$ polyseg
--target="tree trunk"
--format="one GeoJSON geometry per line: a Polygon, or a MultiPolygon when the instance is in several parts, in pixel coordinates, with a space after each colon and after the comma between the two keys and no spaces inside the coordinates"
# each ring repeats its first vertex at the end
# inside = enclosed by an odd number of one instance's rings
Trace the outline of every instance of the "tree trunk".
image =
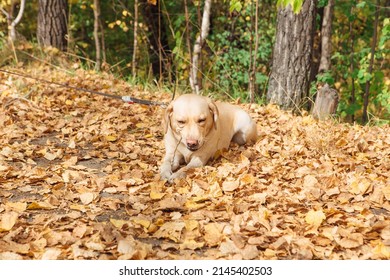
{"type": "Polygon", "coordinates": [[[148,37],[150,45],[149,49],[150,59],[153,75],[161,80],[170,71],[172,62],[171,51],[169,45],[166,28],[162,21],[162,18],[160,8],[160,0],[158,0],[154,3],[153,1],[142,0],[141,3],[144,19],[148,27],[149,31],[148,37]]]}
{"type": "MultiPolygon", "coordinates": [[[[349,24],[349,34],[350,54],[349,58],[350,66],[351,86],[351,93],[349,101],[350,101],[350,105],[354,105],[356,101],[355,94],[355,79],[353,74],[355,70],[354,61],[354,56],[355,36],[353,26],[353,20],[351,16],[350,19],[351,17],[349,24]]],[[[354,123],[355,121],[355,116],[354,112],[351,116],[351,122],[354,123]]],[[[351,13],[350,11],[351,15],[353,11],[352,11],[354,6],[351,7],[351,13]]]]}
{"type": "Polygon", "coordinates": [[[99,36],[99,31],[100,11],[100,1],[98,0],[94,0],[93,8],[94,14],[94,33],[93,31],[94,36],[96,53],[95,69],[99,71],[101,68],[101,46],[99,36]]]}
{"type": "Polygon", "coordinates": [[[290,5],[278,11],[276,40],[273,52],[273,61],[268,90],[267,95],[268,102],[278,104],[284,109],[299,109],[302,101],[308,94],[310,86],[310,76],[312,61],[313,39],[314,35],[317,0],[305,0],[305,1],[299,14],[294,14],[290,5]]]}
{"type": "MultiPolygon", "coordinates": [[[[371,53],[369,65],[368,69],[368,73],[372,76],[374,60],[375,53],[377,41],[377,32],[379,21],[379,16],[380,0],[376,0],[375,16],[374,27],[372,43],[371,48],[371,53]]],[[[368,120],[368,112],[369,94],[371,81],[369,80],[368,79],[365,86],[365,90],[363,98],[363,111],[362,122],[367,124],[368,120]]]]}
{"type": "Polygon", "coordinates": [[[196,40],[194,45],[191,69],[190,80],[190,84],[192,89],[194,93],[199,94],[201,86],[198,82],[199,60],[203,45],[208,35],[210,27],[211,2],[211,0],[205,0],[205,3],[203,12],[201,28],[200,33],[196,40]]]}
{"type": "Polygon", "coordinates": [[[339,96],[336,90],[330,88],[328,84],[325,84],[318,92],[317,94],[315,103],[311,113],[313,117],[320,120],[324,120],[335,113],[336,111],[339,99],[339,96]]]}
{"type": "Polygon", "coordinates": [[[252,6],[251,10],[251,38],[250,55],[249,78],[249,98],[251,103],[254,103],[256,94],[256,65],[259,40],[258,25],[259,2],[260,1],[256,0],[256,4],[252,3],[255,2],[252,0],[251,5],[252,6]],[[253,41],[255,41],[255,46],[253,52],[252,49],[253,41]],[[253,6],[255,6],[255,13],[253,16],[253,6]]]}
{"type": "Polygon", "coordinates": [[[17,17],[11,22],[10,27],[10,31],[9,36],[11,41],[15,41],[16,39],[16,26],[20,21],[23,15],[25,6],[26,0],[21,0],[20,7],[17,17]]]}
{"type": "Polygon", "coordinates": [[[134,3],[134,21],[133,48],[132,67],[132,74],[135,79],[137,72],[137,66],[137,58],[138,38],[138,0],[135,0],[134,3]]]}
{"type": "Polygon", "coordinates": [[[332,53],[331,46],[332,48],[331,41],[332,25],[334,5],[334,0],[329,0],[327,5],[324,9],[324,14],[321,31],[321,55],[319,68],[319,72],[325,72],[330,70],[331,64],[331,51],[332,53]]]}
{"type": "Polygon", "coordinates": [[[39,0],[38,22],[37,35],[39,44],[43,46],[51,46],[59,49],[65,51],[67,48],[67,38],[66,40],[67,32],[68,6],[67,0],[39,0]]]}

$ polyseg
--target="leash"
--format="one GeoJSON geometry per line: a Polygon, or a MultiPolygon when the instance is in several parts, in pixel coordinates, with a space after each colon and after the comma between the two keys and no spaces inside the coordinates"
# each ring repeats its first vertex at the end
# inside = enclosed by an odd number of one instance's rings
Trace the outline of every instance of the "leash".
{"type": "MultiPolygon", "coordinates": [[[[122,100],[122,101],[131,104],[135,104],[133,103],[151,106],[160,106],[164,108],[168,107],[168,103],[164,102],[146,100],[133,97],[129,96],[122,96],[110,94],[78,87],[73,86],[62,83],[54,82],[46,80],[41,78],[37,78],[27,74],[24,74],[6,70],[0,69],[0,73],[1,72],[8,74],[31,79],[35,80],[39,82],[62,87],[79,91],[85,92],[102,96],[113,99],[122,100]]],[[[176,87],[176,82],[175,85],[176,87]]]]}

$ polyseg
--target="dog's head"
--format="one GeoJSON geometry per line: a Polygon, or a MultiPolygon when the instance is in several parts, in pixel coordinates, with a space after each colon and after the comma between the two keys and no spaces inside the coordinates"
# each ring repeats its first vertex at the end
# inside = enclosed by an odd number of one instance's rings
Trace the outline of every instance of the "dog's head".
{"type": "Polygon", "coordinates": [[[217,122],[219,113],[216,105],[211,99],[197,95],[191,94],[187,94],[181,96],[171,103],[165,111],[164,124],[165,134],[170,127],[176,139],[184,144],[190,151],[195,151],[202,147],[206,140],[206,137],[212,129],[217,129],[217,122]]]}

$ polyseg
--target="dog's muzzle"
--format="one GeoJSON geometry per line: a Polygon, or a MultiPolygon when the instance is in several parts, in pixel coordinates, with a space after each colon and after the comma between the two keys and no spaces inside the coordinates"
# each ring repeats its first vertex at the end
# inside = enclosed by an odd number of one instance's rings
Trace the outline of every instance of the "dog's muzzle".
{"type": "Polygon", "coordinates": [[[187,139],[186,141],[186,145],[189,150],[191,151],[195,151],[199,149],[200,145],[199,146],[199,141],[197,140],[187,139]]]}

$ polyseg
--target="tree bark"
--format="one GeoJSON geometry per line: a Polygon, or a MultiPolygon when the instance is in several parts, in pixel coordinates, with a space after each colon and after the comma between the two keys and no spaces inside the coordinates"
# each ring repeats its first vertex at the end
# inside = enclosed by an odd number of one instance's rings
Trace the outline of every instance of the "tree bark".
{"type": "Polygon", "coordinates": [[[251,20],[251,36],[250,57],[249,78],[249,98],[251,103],[255,103],[256,89],[256,66],[257,56],[259,41],[258,22],[259,12],[259,2],[260,1],[256,0],[256,4],[253,3],[253,0],[251,3],[252,7],[251,20]],[[255,41],[255,45],[252,53],[252,49],[253,39],[255,41]],[[255,15],[253,15],[253,6],[255,5],[255,15]],[[254,34],[255,38],[253,38],[253,26],[254,28],[254,34]]]}
{"type": "Polygon", "coordinates": [[[324,120],[335,113],[336,111],[339,100],[339,96],[336,90],[330,88],[328,84],[325,84],[317,93],[316,100],[311,113],[313,117],[320,120],[324,120]]]}
{"type": "Polygon", "coordinates": [[[276,40],[273,52],[273,60],[267,96],[268,102],[278,104],[284,109],[299,109],[302,101],[308,94],[310,86],[310,76],[312,61],[313,41],[314,35],[317,0],[305,0],[299,14],[294,14],[290,5],[278,11],[276,40]]]}
{"type": "Polygon", "coordinates": [[[203,45],[208,35],[210,27],[211,2],[211,0],[205,0],[205,3],[203,12],[201,28],[200,33],[195,42],[193,52],[191,69],[190,82],[191,87],[194,93],[199,94],[201,86],[198,82],[199,60],[203,45]]]}
{"type": "Polygon", "coordinates": [[[138,0],[135,0],[134,3],[134,32],[133,37],[134,35],[133,42],[133,48],[132,67],[132,73],[133,77],[136,77],[137,71],[137,58],[138,38],[138,0]]]}
{"type": "MultiPolygon", "coordinates": [[[[374,27],[372,43],[371,48],[371,53],[369,65],[368,69],[368,73],[372,76],[374,60],[375,53],[377,41],[377,32],[379,21],[379,16],[380,0],[376,0],[375,14],[374,27]]],[[[362,122],[367,124],[368,120],[368,111],[369,95],[371,80],[367,80],[365,87],[365,90],[363,98],[363,111],[362,122]]]]}
{"type": "Polygon", "coordinates": [[[98,0],[94,0],[94,5],[93,9],[94,13],[94,33],[93,31],[95,43],[96,58],[95,65],[95,69],[99,71],[101,68],[101,46],[99,36],[99,31],[100,11],[100,1],[98,0]]]}
{"type": "Polygon", "coordinates": [[[9,37],[11,41],[15,41],[16,39],[16,26],[20,21],[23,15],[25,6],[26,0],[21,0],[20,7],[17,17],[11,22],[10,26],[10,30],[9,37]]]}
{"type": "Polygon", "coordinates": [[[167,73],[171,68],[172,61],[171,52],[169,45],[166,28],[162,21],[159,2],[162,0],[157,0],[155,4],[151,2],[153,1],[142,0],[141,4],[143,16],[149,30],[148,38],[150,45],[149,50],[150,60],[152,68],[153,75],[161,80],[163,75],[167,73]]]}
{"type": "Polygon", "coordinates": [[[63,51],[67,50],[67,30],[68,8],[68,4],[67,0],[39,0],[38,22],[37,35],[39,44],[43,46],[51,46],[63,51]]]}
{"type": "Polygon", "coordinates": [[[325,72],[330,70],[331,64],[331,57],[332,47],[331,42],[332,26],[333,16],[334,4],[334,0],[329,0],[327,5],[324,9],[324,14],[321,31],[321,55],[319,68],[319,72],[325,72]]]}

